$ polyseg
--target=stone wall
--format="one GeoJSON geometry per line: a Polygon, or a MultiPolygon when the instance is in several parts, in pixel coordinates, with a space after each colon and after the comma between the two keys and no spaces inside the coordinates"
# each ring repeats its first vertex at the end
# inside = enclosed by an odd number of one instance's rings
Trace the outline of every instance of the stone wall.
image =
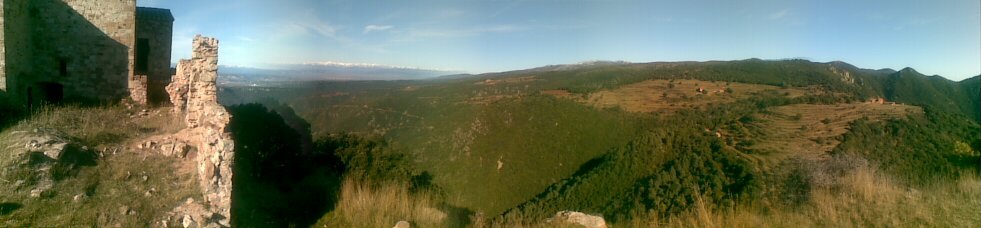
{"type": "Polygon", "coordinates": [[[114,101],[129,95],[130,82],[136,82],[133,72],[134,48],[136,36],[136,0],[93,1],[89,0],[1,0],[3,5],[3,31],[2,36],[3,56],[0,60],[3,64],[2,74],[5,79],[7,93],[22,103],[38,103],[43,99],[77,101],[114,101]]]}
{"type": "Polygon", "coordinates": [[[4,36],[4,30],[3,32],[4,24],[4,7],[3,0],[0,0],[0,94],[6,91],[6,77],[5,60],[4,62],[5,56],[5,48],[3,44],[4,36]]]}
{"type": "Polygon", "coordinates": [[[1,0],[3,7],[3,26],[2,31],[3,36],[0,36],[0,43],[3,43],[4,55],[0,56],[0,63],[3,67],[0,73],[6,82],[4,86],[7,93],[17,93],[16,87],[14,86],[17,82],[17,76],[25,77],[31,70],[31,66],[30,61],[32,57],[30,48],[31,34],[31,30],[30,21],[28,15],[30,1],[23,1],[1,0]]]}
{"type": "Polygon", "coordinates": [[[164,88],[169,84],[172,72],[170,67],[173,23],[174,19],[169,10],[164,9],[141,7],[137,7],[136,16],[136,35],[137,41],[136,50],[137,62],[140,62],[139,58],[142,52],[146,51],[147,61],[147,68],[145,72],[140,72],[140,66],[136,66],[136,75],[147,75],[148,79],[148,84],[145,92],[150,103],[164,103],[168,101],[167,94],[164,88]],[[147,50],[140,50],[139,51],[141,39],[148,43],[147,50]]]}
{"type": "Polygon", "coordinates": [[[18,81],[18,87],[29,87],[38,82],[51,82],[63,85],[63,96],[68,99],[110,101],[126,96],[132,74],[133,49],[135,34],[135,1],[131,0],[120,1],[52,0],[33,1],[29,13],[32,20],[33,61],[34,68],[28,77],[18,81]]]}
{"type": "Polygon", "coordinates": [[[230,114],[217,101],[217,65],[218,43],[217,39],[204,37],[199,35],[194,38],[192,45],[192,58],[188,60],[182,60],[178,63],[177,72],[172,81],[166,88],[174,104],[174,112],[178,115],[183,116],[187,124],[187,128],[178,133],[175,137],[195,147],[197,152],[194,158],[197,163],[199,180],[208,209],[213,213],[212,218],[219,224],[227,226],[230,219],[231,196],[232,186],[232,165],[234,153],[234,144],[230,134],[227,130],[227,126],[230,120],[230,114]]]}
{"type": "Polygon", "coordinates": [[[146,104],[148,100],[147,90],[148,90],[148,75],[134,75],[130,80],[128,89],[130,94],[130,98],[134,101],[141,104],[146,104]]]}

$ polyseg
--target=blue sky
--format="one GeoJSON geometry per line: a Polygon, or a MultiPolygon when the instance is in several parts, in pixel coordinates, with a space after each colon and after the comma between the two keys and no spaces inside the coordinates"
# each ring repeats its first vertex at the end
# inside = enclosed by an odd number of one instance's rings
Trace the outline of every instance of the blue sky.
{"type": "Polygon", "coordinates": [[[258,67],[280,64],[314,62],[366,63],[483,73],[596,60],[621,60],[635,62],[802,58],[821,62],[841,60],[866,69],[913,67],[926,75],[938,74],[956,81],[981,73],[981,3],[976,0],[921,1],[905,0],[778,1],[772,0],[728,1],[567,1],[545,0],[511,1],[399,1],[243,0],[221,1],[159,0],[138,0],[138,5],[171,9],[175,17],[173,60],[190,57],[190,40],[196,33],[216,37],[221,41],[219,64],[258,67]]]}

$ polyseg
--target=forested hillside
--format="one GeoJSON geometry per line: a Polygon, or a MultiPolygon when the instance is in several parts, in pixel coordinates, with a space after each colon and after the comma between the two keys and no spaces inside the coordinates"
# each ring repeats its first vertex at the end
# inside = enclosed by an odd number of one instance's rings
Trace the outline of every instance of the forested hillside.
{"type": "MultiPolygon", "coordinates": [[[[543,220],[564,209],[602,215],[613,223],[625,224],[649,223],[669,225],[700,213],[718,219],[749,215],[725,213],[739,207],[750,213],[774,210],[811,218],[811,208],[824,203],[818,196],[845,194],[861,185],[837,181],[869,174],[869,183],[887,183],[898,188],[946,191],[950,188],[927,189],[930,185],[947,186],[977,179],[979,96],[978,76],[957,83],[938,76],[925,76],[909,68],[897,71],[863,69],[841,62],[819,63],[802,60],[773,61],[752,59],[727,62],[700,62],[610,63],[573,66],[552,66],[519,71],[408,81],[321,81],[282,87],[224,87],[220,96],[226,105],[257,102],[273,107],[287,107],[308,124],[314,139],[349,137],[379,140],[387,152],[412,157],[407,169],[431,183],[436,204],[459,224],[524,224],[543,220]]],[[[924,198],[924,206],[946,200],[924,198]]],[[[879,216],[876,211],[860,211],[865,216],[879,216]]],[[[889,204],[897,210],[908,210],[906,206],[889,204]]],[[[877,220],[866,220],[869,225],[881,225],[877,220]]],[[[976,225],[978,220],[956,220],[976,225]]],[[[832,210],[841,214],[850,206],[832,210]]],[[[800,219],[809,225],[818,221],[800,219]]],[[[831,220],[827,225],[842,224],[831,220]]]]}

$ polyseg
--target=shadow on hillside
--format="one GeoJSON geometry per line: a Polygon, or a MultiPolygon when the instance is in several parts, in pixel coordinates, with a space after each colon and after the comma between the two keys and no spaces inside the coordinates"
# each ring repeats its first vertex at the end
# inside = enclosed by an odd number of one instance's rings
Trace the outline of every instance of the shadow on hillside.
{"type": "Polygon", "coordinates": [[[9,214],[16,210],[21,208],[22,206],[21,204],[17,203],[7,202],[3,202],[5,203],[0,203],[0,216],[9,214]]]}
{"type": "Polygon", "coordinates": [[[8,127],[16,123],[24,118],[25,114],[21,109],[12,102],[10,97],[8,97],[7,93],[3,91],[0,91],[0,131],[4,130],[8,127]]]}
{"type": "MultiPolygon", "coordinates": [[[[62,180],[67,178],[76,176],[80,170],[79,167],[90,167],[96,165],[97,157],[96,153],[85,149],[76,144],[69,144],[51,169],[51,175],[54,180],[62,180]]],[[[35,155],[36,152],[31,155],[35,155]]]]}
{"type": "Polygon", "coordinates": [[[343,166],[338,158],[332,154],[304,152],[303,143],[310,141],[309,127],[293,128],[297,126],[310,126],[306,122],[294,115],[287,122],[279,112],[293,113],[289,106],[279,105],[273,110],[261,104],[244,104],[229,107],[232,117],[230,128],[234,139],[236,152],[233,182],[232,205],[233,226],[248,227],[307,227],[314,223],[335,206],[340,185],[340,176],[343,171],[343,166]]]}

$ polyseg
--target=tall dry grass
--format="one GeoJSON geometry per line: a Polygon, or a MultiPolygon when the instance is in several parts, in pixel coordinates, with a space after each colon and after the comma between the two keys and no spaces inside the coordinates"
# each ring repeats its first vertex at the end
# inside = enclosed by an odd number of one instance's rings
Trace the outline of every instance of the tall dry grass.
{"type": "Polygon", "coordinates": [[[339,200],[334,210],[319,221],[314,227],[392,227],[399,221],[407,221],[414,227],[444,227],[447,223],[447,214],[439,209],[441,203],[434,194],[427,192],[412,192],[409,183],[399,182],[373,184],[353,178],[345,178],[341,187],[339,200]]]}
{"type": "MultiPolygon", "coordinates": [[[[949,180],[936,179],[936,184],[920,187],[909,186],[883,173],[861,158],[847,157],[842,160],[833,160],[803,167],[808,169],[809,190],[803,203],[793,204],[780,202],[780,197],[766,196],[763,202],[731,208],[717,208],[698,198],[694,207],[686,213],[665,218],[653,214],[636,216],[633,220],[610,226],[615,227],[851,227],[900,227],[919,226],[942,227],[981,227],[981,178],[970,174],[949,180]]],[[[402,220],[410,222],[415,227],[456,227],[464,224],[468,227],[554,227],[562,224],[547,224],[539,221],[488,219],[478,215],[471,216],[468,224],[456,220],[440,210],[441,201],[430,193],[412,193],[408,184],[402,183],[373,184],[349,178],[343,182],[339,201],[335,210],[320,220],[316,227],[389,227],[402,220]]]]}
{"type": "Polygon", "coordinates": [[[169,108],[161,108],[149,109],[145,113],[141,110],[129,109],[121,105],[110,105],[91,107],[86,107],[75,105],[66,105],[62,106],[44,106],[14,127],[23,130],[40,127],[57,129],[67,134],[75,137],[84,144],[107,144],[120,143],[123,138],[138,138],[148,135],[177,132],[184,127],[184,122],[176,115],[172,115],[169,108]]]}
{"type": "Polygon", "coordinates": [[[719,210],[709,210],[707,205],[699,200],[695,208],[686,213],[669,218],[661,218],[652,215],[644,216],[624,224],[631,227],[811,227],[815,226],[830,227],[923,227],[981,227],[981,179],[976,175],[967,174],[957,179],[947,180],[938,179],[933,185],[918,188],[904,185],[870,166],[860,166],[846,171],[839,175],[829,175],[834,177],[829,183],[814,184],[805,203],[796,206],[769,204],[778,206],[743,206],[719,210]]]}

